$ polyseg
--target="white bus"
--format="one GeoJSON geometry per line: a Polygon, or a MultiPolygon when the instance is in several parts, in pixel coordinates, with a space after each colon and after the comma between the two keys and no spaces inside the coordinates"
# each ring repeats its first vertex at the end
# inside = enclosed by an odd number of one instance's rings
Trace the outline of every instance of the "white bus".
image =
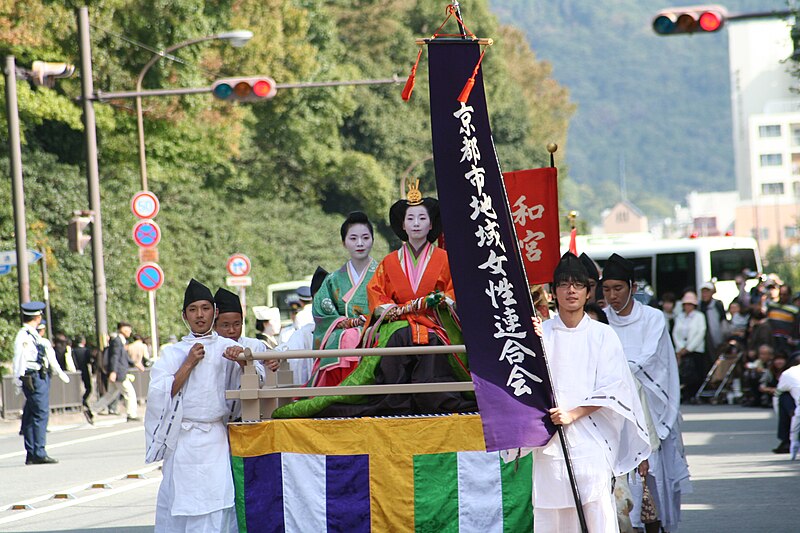
{"type": "Polygon", "coordinates": [[[312,277],[310,276],[304,279],[270,284],[267,288],[267,306],[278,308],[280,311],[281,323],[283,327],[291,324],[290,308],[286,300],[289,295],[296,294],[297,289],[302,286],[310,286],[312,277]]]}
{"type": "MultiPolygon", "coordinates": [[[[739,295],[734,278],[742,273],[747,279],[747,290],[757,284],[762,265],[756,241],[747,237],[708,237],[673,239],[658,239],[649,234],[579,235],[576,241],[578,254],[586,253],[602,267],[609,256],[616,253],[635,263],[635,276],[638,282],[643,281],[650,285],[658,300],[667,292],[673,292],[678,299],[684,290],[690,288],[696,292],[701,284],[710,280],[715,282],[717,291],[715,298],[727,305],[739,295]]],[[[569,237],[562,239],[562,252],[567,250],[569,237]]]]}

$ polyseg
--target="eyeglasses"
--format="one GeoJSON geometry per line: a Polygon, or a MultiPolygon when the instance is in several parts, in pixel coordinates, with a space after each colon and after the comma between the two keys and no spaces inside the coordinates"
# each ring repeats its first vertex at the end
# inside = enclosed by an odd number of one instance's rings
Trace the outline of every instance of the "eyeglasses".
{"type": "Polygon", "coordinates": [[[572,281],[573,282],[567,281],[562,281],[555,286],[560,289],[567,289],[571,286],[578,290],[582,290],[586,288],[586,284],[582,282],[572,281]]]}

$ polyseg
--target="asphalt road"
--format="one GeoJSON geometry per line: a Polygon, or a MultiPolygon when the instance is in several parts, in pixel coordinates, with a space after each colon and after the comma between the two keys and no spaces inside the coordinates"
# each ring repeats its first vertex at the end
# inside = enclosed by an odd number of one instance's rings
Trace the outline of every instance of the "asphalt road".
{"type": "MultiPolygon", "coordinates": [[[[99,417],[96,427],[87,425],[79,414],[53,417],[48,438],[48,453],[61,461],[58,465],[25,466],[22,437],[17,435],[18,421],[0,421],[0,531],[24,532],[75,531],[136,533],[153,531],[156,494],[161,477],[158,465],[144,464],[144,434],[141,422],[127,423],[121,417],[99,417]],[[19,510],[11,510],[12,505],[21,506],[19,510]]],[[[685,406],[684,411],[684,438],[695,491],[684,498],[682,509],[683,522],[680,530],[686,532],[800,532],[795,503],[800,485],[800,460],[791,463],[786,455],[773,455],[770,450],[776,445],[774,416],[770,410],[725,406],[685,406]]]]}

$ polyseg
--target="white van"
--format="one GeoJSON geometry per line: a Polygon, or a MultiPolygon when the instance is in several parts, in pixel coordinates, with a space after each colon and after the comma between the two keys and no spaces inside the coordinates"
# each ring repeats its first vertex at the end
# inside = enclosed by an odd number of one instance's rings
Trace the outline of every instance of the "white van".
{"type": "Polygon", "coordinates": [[[312,277],[308,276],[307,278],[300,280],[289,281],[270,284],[267,288],[267,306],[279,308],[282,327],[291,324],[290,307],[286,300],[291,295],[296,294],[296,290],[303,286],[310,286],[312,277]]]}
{"type": "MultiPolygon", "coordinates": [[[[710,280],[715,282],[717,291],[715,298],[727,305],[738,296],[738,289],[734,281],[736,276],[742,274],[748,279],[746,286],[748,290],[758,282],[757,278],[762,267],[756,240],[746,237],[706,237],[675,239],[657,239],[650,234],[580,235],[576,241],[578,254],[586,253],[602,267],[610,255],[616,253],[635,263],[635,276],[637,281],[646,281],[652,288],[658,300],[667,292],[673,292],[677,299],[686,288],[696,291],[701,284],[710,280]]],[[[568,249],[569,237],[564,237],[561,242],[562,253],[568,249]]]]}

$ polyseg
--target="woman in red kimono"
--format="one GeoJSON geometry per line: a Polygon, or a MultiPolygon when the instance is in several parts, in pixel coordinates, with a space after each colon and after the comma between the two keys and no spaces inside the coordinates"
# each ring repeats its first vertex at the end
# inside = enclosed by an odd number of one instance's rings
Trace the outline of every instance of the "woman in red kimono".
{"type": "MultiPolygon", "coordinates": [[[[399,200],[390,208],[390,225],[403,243],[400,249],[387,255],[378,266],[367,287],[369,306],[372,312],[362,340],[362,347],[462,344],[460,326],[454,312],[454,294],[447,253],[433,244],[442,232],[438,201],[433,198],[422,198],[416,186],[411,186],[407,200],[399,200]]],[[[273,417],[337,417],[468,412],[478,410],[472,394],[440,393],[318,397],[284,406],[273,413],[273,417]]],[[[354,371],[340,385],[389,384],[464,381],[470,380],[466,354],[445,355],[364,357],[354,371]]]]}

